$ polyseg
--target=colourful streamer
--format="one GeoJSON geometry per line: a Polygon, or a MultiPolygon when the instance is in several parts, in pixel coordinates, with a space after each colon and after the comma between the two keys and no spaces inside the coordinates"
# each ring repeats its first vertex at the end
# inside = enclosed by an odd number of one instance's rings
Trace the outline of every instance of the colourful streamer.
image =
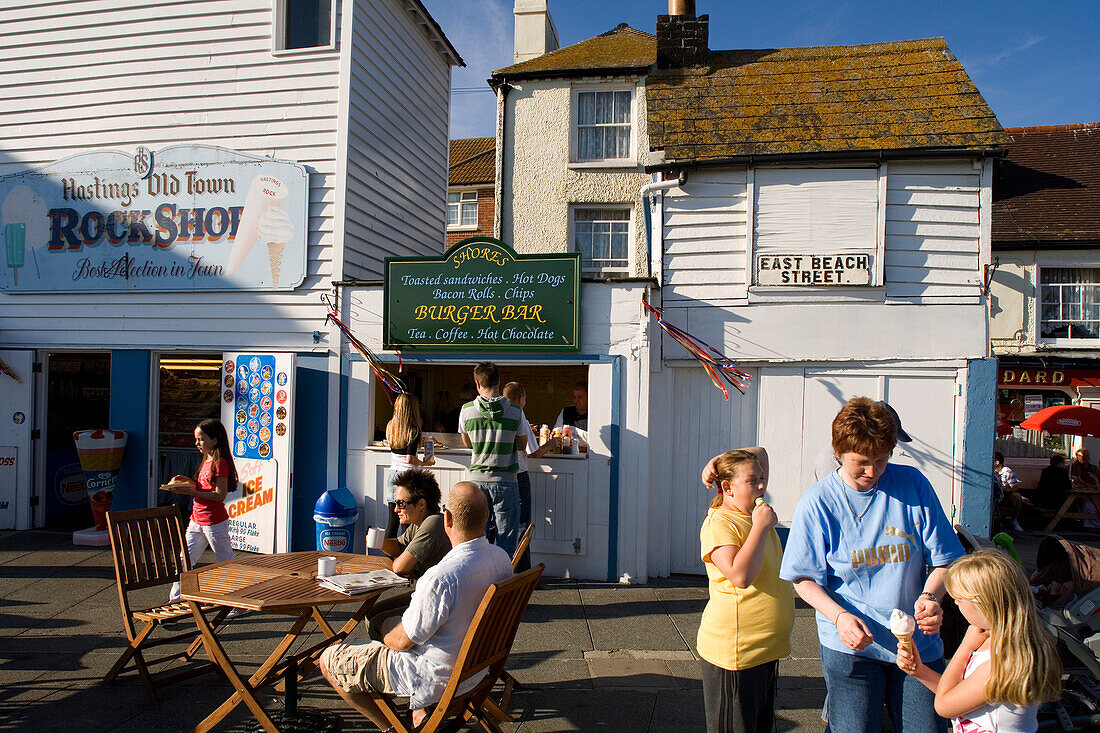
{"type": "Polygon", "coordinates": [[[686,351],[699,361],[710,377],[712,383],[722,391],[724,397],[728,402],[729,396],[723,380],[744,394],[751,381],[751,376],[738,368],[736,363],[700,339],[669,323],[664,319],[662,311],[652,306],[643,298],[641,303],[654,317],[663,330],[684,347],[686,351]]]}
{"type": "MultiPolygon", "coordinates": [[[[392,404],[394,395],[407,391],[403,381],[388,370],[383,362],[361,342],[339,318],[334,311],[329,311],[326,322],[330,320],[337,325],[349,342],[370,366],[377,378],[387,389],[387,396],[392,404]]],[[[398,371],[401,372],[401,357],[398,351],[398,371]]]]}

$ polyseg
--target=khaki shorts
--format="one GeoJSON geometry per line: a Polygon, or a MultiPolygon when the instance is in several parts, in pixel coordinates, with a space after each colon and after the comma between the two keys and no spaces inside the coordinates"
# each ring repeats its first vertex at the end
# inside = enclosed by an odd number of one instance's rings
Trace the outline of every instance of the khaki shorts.
{"type": "Polygon", "coordinates": [[[369,689],[386,694],[397,694],[390,684],[388,677],[388,657],[390,650],[378,641],[372,641],[368,643],[356,644],[338,643],[324,650],[321,659],[333,680],[343,689],[349,692],[365,692],[369,689]]]}

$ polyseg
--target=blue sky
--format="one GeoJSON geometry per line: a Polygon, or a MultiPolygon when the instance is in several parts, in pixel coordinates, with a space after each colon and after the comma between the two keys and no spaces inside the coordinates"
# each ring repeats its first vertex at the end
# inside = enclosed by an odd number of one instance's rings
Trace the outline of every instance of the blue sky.
{"type": "MultiPolygon", "coordinates": [[[[1005,127],[1100,122],[1100,3],[1095,0],[846,0],[696,0],[697,13],[710,15],[710,48],[715,49],[760,48],[864,43],[943,36],[1005,127]]],[[[485,82],[492,70],[512,64],[513,21],[511,0],[423,0],[468,65],[453,72],[451,137],[494,136],[495,101],[485,82]]],[[[667,13],[667,0],[549,0],[562,47],[598,35],[623,22],[652,34],[657,14],[667,13]]]]}

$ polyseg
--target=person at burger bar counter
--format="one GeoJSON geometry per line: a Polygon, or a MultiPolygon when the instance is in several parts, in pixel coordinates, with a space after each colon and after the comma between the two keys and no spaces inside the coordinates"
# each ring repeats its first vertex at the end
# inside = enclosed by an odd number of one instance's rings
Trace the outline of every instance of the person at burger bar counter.
{"type": "Polygon", "coordinates": [[[526,449],[527,439],[519,429],[525,418],[521,409],[503,397],[500,390],[498,367],[491,362],[480,362],[473,371],[478,398],[462,406],[458,428],[466,447],[471,448],[470,479],[485,495],[490,508],[490,518],[485,535],[510,556],[515,550],[519,537],[520,512],[517,475],[519,469],[518,452],[526,449]]]}
{"type": "Polygon", "coordinates": [[[568,425],[587,432],[588,428],[588,386],[586,381],[580,381],[573,385],[573,404],[564,407],[557,418],[554,427],[559,428],[568,425]]]}
{"type": "MultiPolygon", "coordinates": [[[[520,433],[526,442],[525,448],[518,451],[519,470],[517,474],[517,479],[520,509],[519,527],[521,534],[531,522],[531,482],[527,464],[527,458],[538,458],[555,449],[561,445],[561,438],[552,438],[541,446],[524,413],[519,426],[520,433]]],[[[503,389],[504,397],[523,411],[526,405],[526,388],[518,382],[509,382],[503,389]]],[[[530,568],[530,551],[528,550],[520,560],[516,568],[516,572],[522,572],[530,568]]]]}

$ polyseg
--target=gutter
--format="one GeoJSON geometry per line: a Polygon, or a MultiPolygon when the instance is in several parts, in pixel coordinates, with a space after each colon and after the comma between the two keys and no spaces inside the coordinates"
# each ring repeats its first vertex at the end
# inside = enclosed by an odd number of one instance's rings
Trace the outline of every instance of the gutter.
{"type": "MultiPolygon", "coordinates": [[[[656,181],[643,185],[639,191],[639,197],[643,203],[644,218],[647,243],[647,272],[655,279],[657,286],[661,286],[661,271],[654,272],[653,266],[654,258],[654,243],[652,233],[652,218],[651,209],[657,201],[650,194],[659,191],[664,191],[683,186],[687,183],[687,174],[686,170],[681,169],[676,179],[656,181]]],[[[657,253],[658,259],[661,253],[657,253]]]]}
{"type": "Polygon", "coordinates": [[[858,162],[881,161],[891,159],[966,157],[989,158],[1007,157],[1008,149],[1003,147],[977,148],[920,148],[809,152],[735,156],[703,161],[691,160],[671,161],[645,167],[646,172],[663,172],[683,169],[687,167],[693,169],[739,165],[756,166],[792,162],[850,161],[858,162]]]}

